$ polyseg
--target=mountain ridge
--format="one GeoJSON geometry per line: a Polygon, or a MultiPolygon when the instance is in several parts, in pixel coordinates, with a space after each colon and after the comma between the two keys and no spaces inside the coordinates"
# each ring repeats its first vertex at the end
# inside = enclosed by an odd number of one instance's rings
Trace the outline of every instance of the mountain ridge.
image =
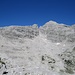
{"type": "Polygon", "coordinates": [[[21,37],[19,38],[28,37],[26,38],[30,37],[28,38],[34,38],[34,37],[39,35],[39,32],[45,35],[46,35],[48,40],[52,40],[53,42],[57,41],[58,42],[62,42],[62,40],[67,39],[68,41],[72,41],[72,43],[75,39],[75,30],[74,25],[72,26],[68,26],[64,24],[59,24],[53,21],[50,21],[45,24],[46,25],[41,26],[38,28],[37,24],[35,24],[31,26],[11,26],[0,28],[1,34],[4,36],[11,38],[12,35],[12,38],[17,38],[21,37]],[[52,38],[55,37],[54,39],[52,38]],[[55,39],[57,40],[54,40],[55,39]]]}
{"type": "Polygon", "coordinates": [[[4,75],[2,74],[7,73],[7,75],[75,75],[75,35],[74,26],[66,26],[63,24],[59,24],[55,22],[51,21],[49,22],[48,22],[44,25],[38,28],[39,27],[35,24],[32,26],[14,26],[4,27],[0,28],[0,75],[4,75]]]}

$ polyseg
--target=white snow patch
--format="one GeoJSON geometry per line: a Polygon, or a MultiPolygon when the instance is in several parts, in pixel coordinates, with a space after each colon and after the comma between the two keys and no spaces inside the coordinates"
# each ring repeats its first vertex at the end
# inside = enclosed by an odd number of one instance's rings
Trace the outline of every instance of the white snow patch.
{"type": "Polygon", "coordinates": [[[60,45],[60,43],[56,43],[56,45],[60,45]]]}

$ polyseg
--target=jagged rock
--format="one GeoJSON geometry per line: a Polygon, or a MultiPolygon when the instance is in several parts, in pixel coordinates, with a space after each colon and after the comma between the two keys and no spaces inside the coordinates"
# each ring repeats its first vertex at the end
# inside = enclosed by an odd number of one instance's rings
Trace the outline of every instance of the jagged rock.
{"type": "Polygon", "coordinates": [[[51,21],[47,22],[43,27],[40,27],[40,29],[41,33],[46,35],[47,39],[52,41],[53,42],[61,42],[67,40],[69,42],[74,42],[75,40],[75,33],[73,28],[64,24],[59,24],[53,21],[51,21]]]}
{"type": "Polygon", "coordinates": [[[2,36],[12,39],[25,38],[29,38],[30,39],[34,38],[34,37],[39,35],[39,33],[38,28],[34,25],[32,26],[13,26],[7,27],[3,29],[1,29],[1,32],[2,36]]]}
{"type": "Polygon", "coordinates": [[[58,23],[53,21],[49,21],[44,25],[38,28],[37,24],[35,24],[31,26],[12,26],[4,27],[0,28],[0,60],[0,75],[8,73],[6,74],[9,75],[75,75],[75,25],[70,26],[63,24],[58,24],[58,23]]]}

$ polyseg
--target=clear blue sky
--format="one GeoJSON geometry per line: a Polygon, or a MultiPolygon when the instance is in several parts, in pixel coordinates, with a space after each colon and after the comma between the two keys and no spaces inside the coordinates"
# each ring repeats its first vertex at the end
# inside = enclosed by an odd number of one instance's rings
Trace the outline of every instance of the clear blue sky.
{"type": "Polygon", "coordinates": [[[75,0],[0,0],[0,26],[15,25],[27,25],[38,24],[39,26],[42,25],[47,22],[51,20],[53,20],[59,23],[63,23],[71,25],[71,24],[75,24],[75,0]]]}

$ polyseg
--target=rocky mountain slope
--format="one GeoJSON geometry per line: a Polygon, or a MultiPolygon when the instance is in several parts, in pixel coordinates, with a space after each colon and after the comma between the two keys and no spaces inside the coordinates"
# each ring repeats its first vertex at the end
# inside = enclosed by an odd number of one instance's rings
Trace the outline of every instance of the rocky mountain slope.
{"type": "Polygon", "coordinates": [[[0,75],[75,75],[75,25],[70,26],[63,24],[59,24],[53,21],[49,21],[44,25],[38,28],[39,27],[35,24],[31,26],[15,26],[1,27],[0,30],[0,75]]]}

